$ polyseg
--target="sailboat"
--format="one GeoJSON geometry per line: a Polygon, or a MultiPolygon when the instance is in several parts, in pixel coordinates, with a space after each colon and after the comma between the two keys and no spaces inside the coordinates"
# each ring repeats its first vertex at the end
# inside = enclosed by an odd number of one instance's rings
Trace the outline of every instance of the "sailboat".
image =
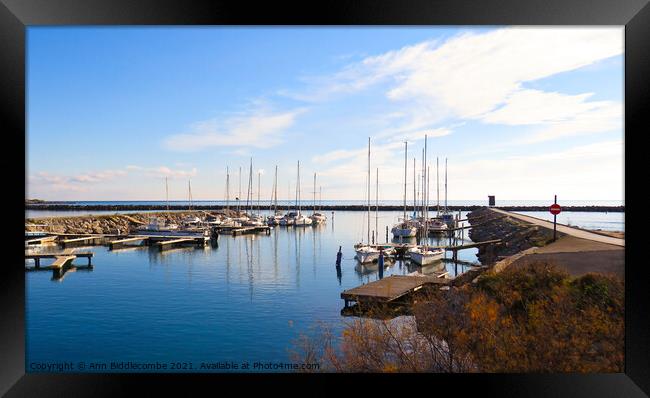
{"type": "Polygon", "coordinates": [[[368,200],[367,227],[367,243],[365,244],[361,243],[357,245],[355,245],[356,257],[359,262],[363,264],[378,261],[380,252],[379,250],[371,246],[370,245],[370,213],[371,209],[370,200],[370,178],[371,180],[370,171],[370,136],[368,139],[368,189],[367,196],[368,200]]]}
{"type": "Polygon", "coordinates": [[[298,160],[298,170],[296,192],[297,190],[297,203],[298,211],[294,220],[294,225],[297,226],[303,226],[303,227],[312,225],[312,219],[309,218],[301,214],[300,197],[300,163],[298,160]]]}
{"type": "MultiPolygon", "coordinates": [[[[243,221],[242,225],[247,226],[251,226],[256,227],[265,225],[263,218],[257,214],[252,214],[254,206],[252,194],[253,196],[252,163],[252,158],[251,160],[249,174],[249,183],[247,195],[247,205],[249,212],[249,217],[247,221],[243,221]]],[[[259,211],[259,194],[260,176],[258,171],[258,213],[259,211]]]]}
{"type": "MultiPolygon", "coordinates": [[[[409,253],[411,261],[421,266],[428,265],[440,260],[443,258],[444,252],[443,248],[430,248],[427,243],[426,233],[425,236],[425,244],[421,246],[410,249],[409,253]]],[[[423,187],[423,207],[422,212],[424,223],[424,230],[428,231],[428,198],[425,192],[428,192],[428,187],[423,187]]],[[[427,136],[425,134],[425,146],[423,160],[423,164],[426,165],[427,136]]],[[[426,175],[423,181],[423,185],[425,185],[427,181],[426,175]]],[[[426,174],[428,174],[426,171],[426,166],[424,169],[426,174]]]]}
{"type": "Polygon", "coordinates": [[[277,199],[277,175],[278,167],[276,164],[275,169],[275,173],[273,189],[272,191],[273,193],[271,200],[273,204],[274,210],[274,214],[267,217],[267,224],[270,226],[278,225],[283,218],[281,214],[278,210],[277,199]]]}
{"type": "Polygon", "coordinates": [[[448,228],[447,224],[441,220],[440,215],[440,209],[439,186],[439,165],[438,158],[436,158],[436,172],[437,194],[437,217],[432,220],[429,227],[429,232],[434,233],[438,233],[447,232],[448,228]]]}
{"type": "Polygon", "coordinates": [[[309,218],[312,220],[313,224],[319,224],[323,223],[328,219],[325,215],[321,213],[316,211],[316,173],[314,173],[314,177],[313,208],[313,213],[309,218]]]}
{"type": "Polygon", "coordinates": [[[403,216],[399,223],[392,227],[391,231],[394,237],[399,238],[408,238],[415,237],[417,233],[417,228],[408,221],[406,216],[407,212],[406,198],[407,184],[407,162],[408,144],[409,143],[405,142],[405,157],[404,190],[404,209],[403,216]]]}

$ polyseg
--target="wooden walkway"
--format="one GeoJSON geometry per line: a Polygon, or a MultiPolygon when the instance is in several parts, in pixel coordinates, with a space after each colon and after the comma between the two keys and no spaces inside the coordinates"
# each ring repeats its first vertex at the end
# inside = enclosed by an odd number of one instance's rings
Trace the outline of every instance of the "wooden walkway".
{"type": "Polygon", "coordinates": [[[112,250],[124,247],[125,243],[141,241],[143,245],[144,244],[148,244],[149,237],[143,236],[137,236],[135,237],[127,237],[129,238],[115,240],[108,242],[109,250],[112,250]]]}
{"type": "Polygon", "coordinates": [[[263,232],[267,234],[270,234],[272,227],[268,226],[252,226],[230,227],[218,227],[218,226],[213,229],[220,234],[227,234],[235,236],[237,235],[254,233],[263,232]]]}
{"type": "Polygon", "coordinates": [[[361,286],[341,292],[341,298],[345,300],[345,306],[347,307],[349,302],[355,302],[388,303],[405,296],[422,288],[423,286],[433,284],[444,286],[450,284],[451,280],[437,277],[419,276],[394,275],[361,286]]]}
{"type": "Polygon", "coordinates": [[[25,254],[25,259],[33,259],[35,263],[35,268],[40,268],[40,260],[46,258],[51,258],[55,259],[54,263],[45,269],[56,268],[60,268],[66,266],[71,265],[72,260],[76,258],[82,258],[84,257],[88,259],[88,266],[91,266],[91,259],[93,256],[93,252],[81,252],[75,253],[69,250],[67,250],[62,253],[29,254],[25,254]]]}

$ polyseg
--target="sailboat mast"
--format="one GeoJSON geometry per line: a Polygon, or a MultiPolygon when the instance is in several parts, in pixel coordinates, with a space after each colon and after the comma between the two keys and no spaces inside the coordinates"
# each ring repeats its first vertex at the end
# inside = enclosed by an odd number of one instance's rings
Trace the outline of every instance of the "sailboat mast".
{"type": "Polygon", "coordinates": [[[441,216],[440,215],[440,208],[439,181],[439,159],[437,156],[436,161],[436,172],[437,192],[437,217],[441,216]]]}
{"type": "Polygon", "coordinates": [[[252,157],[251,159],[249,169],[249,175],[247,191],[247,198],[246,207],[249,213],[252,213],[252,161],[252,157]]]}
{"type": "Polygon", "coordinates": [[[409,142],[405,141],[405,163],[404,184],[404,207],[403,218],[405,222],[406,220],[406,211],[407,213],[406,203],[407,197],[406,199],[407,193],[407,159],[408,147],[408,143],[409,142]]]}
{"type": "Polygon", "coordinates": [[[191,179],[188,179],[188,183],[189,201],[189,209],[187,210],[191,210],[192,206],[192,202],[191,185],[191,179]]]}
{"type": "Polygon", "coordinates": [[[258,215],[261,214],[260,201],[260,195],[261,187],[260,183],[261,175],[260,171],[258,171],[258,185],[257,200],[257,204],[258,210],[257,211],[258,215]]]}
{"type": "Polygon", "coordinates": [[[413,198],[413,206],[414,218],[417,204],[416,181],[416,159],[414,156],[413,161],[413,176],[414,180],[413,189],[414,193],[413,198]]]}
{"type": "Polygon", "coordinates": [[[241,197],[242,199],[241,190],[241,165],[239,168],[239,187],[237,201],[237,212],[239,213],[241,208],[240,207],[241,197]]]}
{"type": "Polygon", "coordinates": [[[423,184],[425,184],[425,188],[423,189],[423,196],[425,196],[425,205],[424,211],[425,223],[424,233],[425,241],[425,248],[427,247],[428,235],[428,214],[427,207],[428,193],[426,196],[424,192],[428,192],[428,185],[426,185],[427,180],[426,178],[427,150],[427,135],[425,134],[424,157],[424,163],[423,165],[425,176],[423,180],[423,184]]]}
{"type": "Polygon", "coordinates": [[[166,207],[167,211],[169,211],[169,207],[168,190],[168,177],[165,177],[166,196],[166,207]]]}
{"type": "Polygon", "coordinates": [[[319,211],[322,211],[322,186],[319,186],[319,211]]]}
{"type": "Polygon", "coordinates": [[[375,242],[377,243],[379,242],[378,233],[379,233],[378,226],[378,178],[379,170],[377,167],[376,178],[376,196],[375,217],[375,242]]]}
{"type": "Polygon", "coordinates": [[[367,185],[368,183],[367,192],[368,211],[367,224],[367,243],[370,244],[370,213],[371,209],[370,206],[370,182],[371,178],[370,157],[370,136],[368,139],[368,172],[367,185]]]}
{"type": "Polygon", "coordinates": [[[226,184],[226,208],[229,209],[229,167],[227,167],[226,184]]]}
{"type": "Polygon", "coordinates": [[[444,210],[446,214],[448,210],[447,209],[447,158],[445,158],[445,203],[444,210]]]}
{"type": "Polygon", "coordinates": [[[300,193],[300,162],[298,161],[297,171],[297,175],[296,194],[296,199],[298,211],[298,216],[300,216],[301,212],[300,193]]]}
{"type": "Polygon", "coordinates": [[[425,150],[423,147],[422,152],[422,160],[421,181],[421,187],[420,191],[421,195],[421,217],[423,218],[425,217],[424,212],[425,194],[425,181],[426,177],[425,158],[425,150]]]}
{"type": "Polygon", "coordinates": [[[274,193],[275,198],[274,205],[274,214],[278,213],[277,212],[277,196],[278,184],[277,175],[278,167],[276,164],[275,171],[275,177],[274,188],[275,186],[274,193]]]}
{"type": "Polygon", "coordinates": [[[314,173],[314,183],[313,200],[313,212],[316,213],[316,173],[314,173]]]}

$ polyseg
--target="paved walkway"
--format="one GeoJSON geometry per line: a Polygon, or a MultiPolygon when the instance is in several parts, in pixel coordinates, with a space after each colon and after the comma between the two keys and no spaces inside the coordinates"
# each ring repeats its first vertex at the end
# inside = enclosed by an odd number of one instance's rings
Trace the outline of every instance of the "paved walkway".
{"type": "MultiPolygon", "coordinates": [[[[625,246],[625,242],[624,239],[606,236],[580,229],[574,228],[561,224],[557,224],[557,231],[574,237],[593,241],[608,244],[620,246],[625,246]]],[[[536,225],[553,230],[553,222],[548,221],[533,217],[511,212],[504,211],[496,208],[490,208],[490,210],[536,225]]]]}

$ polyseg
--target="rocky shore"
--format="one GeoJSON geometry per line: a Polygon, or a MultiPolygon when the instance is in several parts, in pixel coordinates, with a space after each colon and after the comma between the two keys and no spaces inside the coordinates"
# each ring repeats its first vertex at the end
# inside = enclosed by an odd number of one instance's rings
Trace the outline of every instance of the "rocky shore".
{"type": "Polygon", "coordinates": [[[133,233],[138,226],[147,223],[150,217],[155,215],[172,223],[179,223],[181,219],[190,216],[205,216],[205,211],[186,211],[169,213],[165,212],[155,213],[139,213],[107,215],[76,216],[70,217],[30,218],[25,220],[25,231],[42,231],[58,233],[77,234],[123,234],[133,233]]]}
{"type": "MultiPolygon", "coordinates": [[[[500,245],[490,245],[480,247],[477,255],[482,264],[488,265],[494,263],[503,257],[510,256],[533,247],[543,247],[552,241],[553,237],[553,232],[512,218],[507,216],[499,215],[485,207],[468,213],[467,219],[472,226],[468,236],[475,242],[499,239],[503,240],[500,245]]],[[[558,233],[558,238],[563,235],[558,233]]]]}

